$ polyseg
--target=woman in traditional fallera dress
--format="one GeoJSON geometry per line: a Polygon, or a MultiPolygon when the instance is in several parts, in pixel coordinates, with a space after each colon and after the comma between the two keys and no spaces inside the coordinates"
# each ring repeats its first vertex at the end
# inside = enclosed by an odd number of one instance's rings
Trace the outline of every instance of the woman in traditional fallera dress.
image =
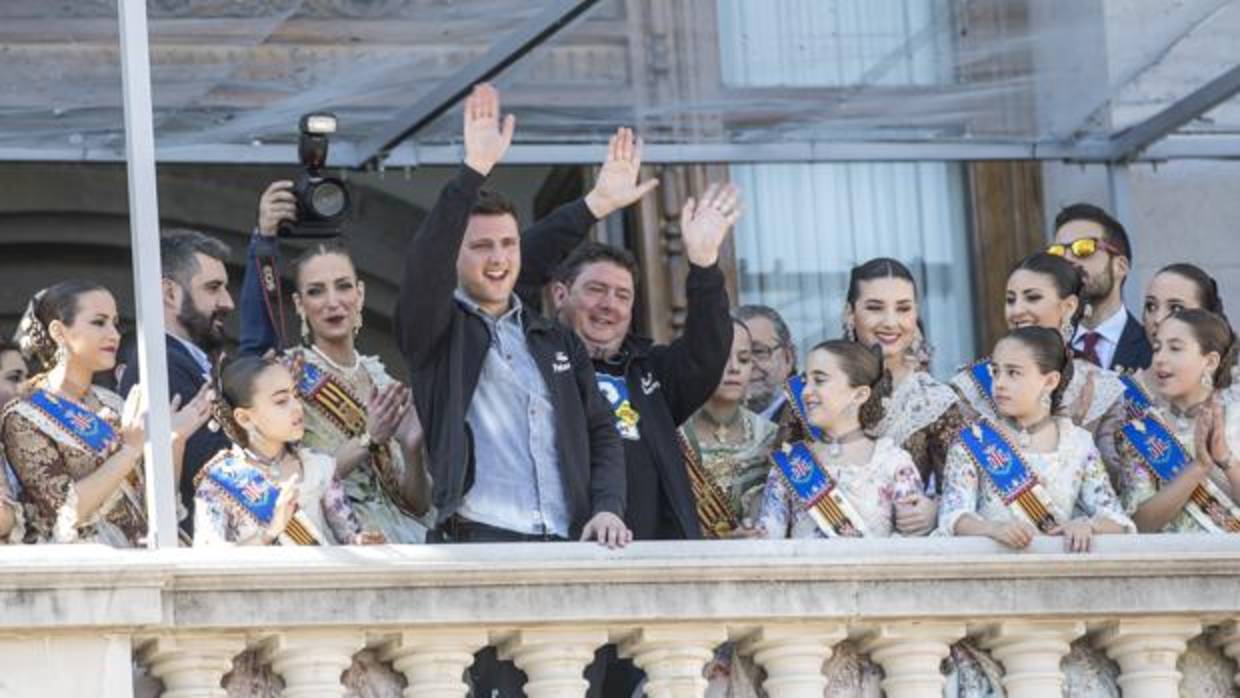
{"type": "MultiPolygon", "coordinates": [[[[18,518],[13,531],[24,530],[23,541],[30,543],[96,542],[117,547],[139,546],[146,534],[143,477],[141,463],[146,409],[140,388],[135,388],[126,400],[91,383],[94,374],[114,368],[120,339],[115,299],[104,287],[78,280],[59,283],[40,292],[30,302],[18,331],[23,354],[48,369],[25,384],[2,411],[3,448],[20,488],[18,518]]],[[[179,470],[184,438],[206,421],[210,401],[204,390],[183,407],[175,400],[172,407],[174,464],[179,470]]]]}
{"type": "MultiPolygon", "coordinates": [[[[1155,396],[1145,413],[1134,417],[1116,437],[1121,457],[1126,466],[1121,481],[1121,499],[1141,532],[1240,534],[1240,406],[1231,387],[1237,349],[1234,335],[1225,318],[1202,309],[1179,310],[1159,322],[1154,336],[1151,375],[1155,396]]],[[[1180,694],[1188,698],[1220,698],[1233,695],[1233,678],[1237,672],[1236,663],[1224,656],[1211,640],[1216,629],[1210,627],[1204,635],[1191,641],[1178,666],[1183,675],[1180,694]]]]}
{"type": "MultiPolygon", "coordinates": [[[[298,445],[304,434],[304,411],[289,370],[276,359],[246,356],[230,363],[217,373],[215,418],[235,445],[217,455],[201,470],[196,484],[194,546],[239,545],[321,545],[383,543],[382,533],[363,529],[346,498],[331,456],[298,445]]],[[[250,649],[235,659],[233,670],[223,683],[229,696],[277,696],[282,688],[279,679],[259,662],[257,653],[250,649]]],[[[399,696],[399,682],[380,664],[368,670],[355,667],[362,685],[369,685],[375,672],[394,684],[393,692],[377,694],[399,696]]]]}
{"type": "MultiPolygon", "coordinates": [[[[1122,509],[1090,433],[1057,413],[1075,367],[1059,331],[1035,326],[1014,329],[996,344],[991,363],[996,420],[982,417],[962,431],[960,441],[950,450],[940,514],[940,532],[947,535],[987,536],[1015,550],[1027,547],[1035,535],[1062,536],[1067,551],[1088,552],[1095,534],[1135,533],[1135,525],[1122,509]],[[1027,474],[1037,483],[1007,504],[1004,497],[1017,491],[1027,474]]],[[[1066,680],[1065,695],[1070,698],[1117,697],[1115,666],[1083,640],[1078,640],[1063,664],[1066,680]]],[[[1000,695],[996,664],[967,640],[953,647],[950,690],[964,696],[1000,695]]]]}
{"type": "MultiPolygon", "coordinates": [[[[818,538],[848,536],[884,537],[911,532],[900,528],[897,503],[922,493],[924,486],[912,457],[891,438],[873,436],[884,417],[884,404],[891,396],[891,375],[883,369],[881,354],[852,341],[834,340],[817,345],[806,358],[806,386],[801,397],[807,423],[820,431],[822,438],[788,445],[773,457],[757,521],[758,528],[770,538],[818,538]],[[813,470],[818,468],[834,487],[833,494],[813,507],[806,506],[806,489],[813,486],[813,470]]],[[[828,681],[824,694],[828,697],[880,696],[881,670],[847,641],[838,645],[823,668],[828,681]]]]}
{"type": "MultiPolygon", "coordinates": [[[[1005,299],[1005,318],[1009,329],[1036,326],[1059,331],[1066,346],[1075,334],[1077,325],[1088,311],[1082,300],[1085,282],[1082,273],[1070,262],[1062,257],[1043,252],[1035,254],[1021,261],[1008,277],[1005,299]]],[[[1081,359],[1074,359],[1071,377],[1062,394],[1062,414],[1094,435],[1096,443],[1113,478],[1119,468],[1113,447],[1115,431],[1120,428],[1126,415],[1124,398],[1125,386],[1119,375],[1081,359]]],[[[976,415],[995,421],[999,416],[991,393],[991,359],[983,358],[962,370],[950,382],[976,415]]]]}
{"type": "MultiPolygon", "coordinates": [[[[24,533],[24,524],[19,526],[19,522],[24,522],[17,496],[19,491],[16,476],[8,465],[2,447],[0,447],[0,524],[0,545],[7,542],[20,543],[24,533]]],[[[18,346],[0,337],[0,411],[19,393],[27,378],[28,368],[18,346]]]]}
{"type": "Polygon", "coordinates": [[[679,430],[689,467],[706,479],[706,485],[722,496],[727,511],[715,512],[729,522],[728,528],[743,527],[740,532],[724,531],[717,521],[701,521],[706,535],[749,535],[744,529],[751,529],[769,466],[768,458],[774,445],[777,428],[774,424],[744,407],[744,398],[752,367],[750,335],[745,326],[738,321],[733,323],[734,330],[731,354],[720,383],[710,398],[679,430]]]}
{"type": "MultiPolygon", "coordinates": [[[[287,364],[295,369],[306,414],[305,445],[333,456],[346,494],[363,525],[381,531],[391,543],[424,543],[426,528],[423,522],[430,510],[430,484],[425,465],[420,424],[413,409],[410,391],[389,375],[378,356],[362,355],[354,344],[362,323],[365,288],[345,247],[334,243],[313,245],[291,264],[296,289],[292,296],[301,324],[302,345],[291,348],[284,355],[287,364]]],[[[294,218],[296,209],[289,181],[272,182],[260,201],[258,227],[250,248],[242,294],[242,353],[259,354],[278,347],[284,342],[276,328],[283,326],[277,264],[278,244],[275,237],[281,221],[294,218]],[[266,275],[272,282],[265,292],[261,279],[266,275]]]]}
{"type": "MultiPolygon", "coordinates": [[[[893,386],[883,419],[875,428],[875,435],[888,438],[911,455],[930,496],[919,494],[896,502],[900,530],[922,535],[933,529],[936,521],[937,502],[933,495],[942,488],[942,472],[949,447],[966,420],[957,396],[951,388],[935,380],[927,371],[931,353],[919,326],[917,289],[911,272],[899,261],[878,257],[851,270],[844,317],[845,337],[869,347],[876,346],[881,349],[884,366],[893,378],[893,386]]],[[[788,409],[780,441],[800,441],[810,436],[796,409],[788,409]]]]}

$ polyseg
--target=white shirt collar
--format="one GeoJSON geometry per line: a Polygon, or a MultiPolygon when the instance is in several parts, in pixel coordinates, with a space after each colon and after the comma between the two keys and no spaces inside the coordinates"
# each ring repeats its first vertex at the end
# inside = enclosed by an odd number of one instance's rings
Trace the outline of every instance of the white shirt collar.
{"type": "Polygon", "coordinates": [[[203,371],[204,375],[210,375],[212,366],[210,358],[206,352],[205,352],[195,344],[189,341],[172,334],[168,335],[177,340],[188,352],[195,361],[199,364],[203,371]]]}
{"type": "Polygon", "coordinates": [[[1105,340],[1114,346],[1118,345],[1127,323],[1127,309],[1122,304],[1113,315],[1109,317],[1092,330],[1082,326],[1078,327],[1074,343],[1080,342],[1085,334],[1091,331],[1096,332],[1105,340]]]}

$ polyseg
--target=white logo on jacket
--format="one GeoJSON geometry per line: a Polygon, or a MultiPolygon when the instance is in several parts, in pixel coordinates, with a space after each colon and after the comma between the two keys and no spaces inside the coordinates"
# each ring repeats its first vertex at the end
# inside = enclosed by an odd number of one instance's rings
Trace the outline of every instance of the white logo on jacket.
{"type": "Polygon", "coordinates": [[[656,390],[662,386],[659,381],[655,379],[652,373],[647,372],[641,379],[641,388],[644,395],[651,395],[656,390]]]}
{"type": "Polygon", "coordinates": [[[556,353],[552,367],[553,371],[556,373],[560,373],[568,371],[572,368],[568,355],[565,352],[561,351],[556,353]]]}

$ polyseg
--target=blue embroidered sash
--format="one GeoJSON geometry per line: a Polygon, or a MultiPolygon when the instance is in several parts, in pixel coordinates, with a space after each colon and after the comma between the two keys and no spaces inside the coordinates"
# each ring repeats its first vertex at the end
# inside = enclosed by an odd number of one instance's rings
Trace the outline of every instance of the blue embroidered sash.
{"type": "MultiPolygon", "coordinates": [[[[1123,427],[1122,432],[1141,458],[1143,464],[1157,480],[1160,486],[1168,484],[1178,477],[1191,462],[1191,457],[1175,435],[1151,412],[1147,412],[1142,416],[1134,418],[1123,427]]],[[[1194,489],[1184,510],[1208,531],[1240,533],[1240,509],[1208,477],[1194,489]]]]}
{"type": "Polygon", "coordinates": [[[119,436],[109,423],[98,415],[73,401],[61,398],[41,389],[37,389],[30,394],[29,399],[34,406],[49,417],[73,437],[84,449],[94,453],[100,457],[105,457],[119,436]]]}
{"type": "Polygon", "coordinates": [[[997,414],[997,407],[994,403],[993,392],[993,378],[991,359],[985,358],[974,362],[966,368],[967,374],[979,392],[990,405],[992,410],[997,414]]]}
{"type": "Polygon", "coordinates": [[[865,535],[864,523],[839,490],[836,483],[817,461],[808,442],[790,443],[772,453],[771,460],[778,469],[785,482],[823,533],[829,537],[847,536],[860,537],[865,535]]]}
{"type": "Polygon", "coordinates": [[[1033,523],[1044,534],[1059,525],[1052,506],[1041,496],[1042,492],[1035,474],[1027,467],[1017,449],[988,420],[982,419],[960,431],[961,441],[979,470],[984,473],[1000,495],[1001,499],[1010,510],[1033,523]]]}
{"type": "Polygon", "coordinates": [[[602,373],[596,373],[596,380],[599,391],[608,402],[615,417],[617,430],[623,439],[630,440],[640,440],[640,433],[638,427],[640,416],[631,403],[629,390],[626,379],[621,376],[614,376],[602,373]]]}
{"type": "MultiPolygon", "coordinates": [[[[269,526],[274,517],[281,490],[264,473],[235,454],[227,454],[208,464],[204,470],[205,477],[263,528],[269,526]]],[[[319,545],[318,540],[303,520],[296,514],[289,522],[281,537],[286,537],[297,545],[319,545]]]]}
{"type": "Polygon", "coordinates": [[[822,441],[823,433],[821,429],[809,423],[803,398],[803,392],[806,384],[804,375],[797,374],[790,377],[786,380],[783,388],[787,401],[798,424],[814,441],[822,441]]]}
{"type": "Polygon", "coordinates": [[[1124,386],[1124,397],[1126,410],[1130,418],[1135,419],[1147,412],[1151,406],[1152,402],[1149,396],[1140,385],[1132,374],[1122,373],[1120,379],[1124,386]]]}

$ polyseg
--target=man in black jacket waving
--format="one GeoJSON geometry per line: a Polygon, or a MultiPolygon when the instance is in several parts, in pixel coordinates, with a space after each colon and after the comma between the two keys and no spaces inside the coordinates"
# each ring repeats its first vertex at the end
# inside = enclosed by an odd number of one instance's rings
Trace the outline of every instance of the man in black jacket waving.
{"type": "MultiPolygon", "coordinates": [[[[449,542],[593,539],[611,546],[625,545],[632,537],[621,518],[625,505],[624,456],[609,407],[598,391],[590,358],[575,334],[527,310],[513,292],[521,267],[520,239],[512,204],[481,186],[511,144],[515,121],[511,114],[500,122],[498,93],[489,85],[478,85],[464,103],[465,163],[446,187],[409,245],[395,317],[397,336],[411,370],[411,386],[426,435],[437,520],[432,539],[449,542]]],[[[577,227],[593,218],[583,201],[561,208],[541,225],[577,227]]]]}
{"type": "MultiPolygon", "coordinates": [[[[682,337],[661,346],[630,331],[638,268],[631,253],[592,241],[578,246],[585,232],[543,227],[527,232],[523,245],[527,263],[519,291],[531,303],[554,266],[552,292],[558,319],[577,333],[590,353],[601,390],[610,403],[624,445],[629,497],[624,519],[637,540],[702,538],[693,494],[677,437],[677,428],[702,406],[718,386],[729,357],[733,330],[724,278],[717,264],[720,246],[739,215],[737,191],[730,186],[711,186],[698,202],[688,199],[680,215],[681,235],[690,265],[686,288],[688,308],[682,337]]],[[[636,182],[642,149],[629,130],[623,128],[611,139],[607,161],[600,175],[636,182]]]]}

